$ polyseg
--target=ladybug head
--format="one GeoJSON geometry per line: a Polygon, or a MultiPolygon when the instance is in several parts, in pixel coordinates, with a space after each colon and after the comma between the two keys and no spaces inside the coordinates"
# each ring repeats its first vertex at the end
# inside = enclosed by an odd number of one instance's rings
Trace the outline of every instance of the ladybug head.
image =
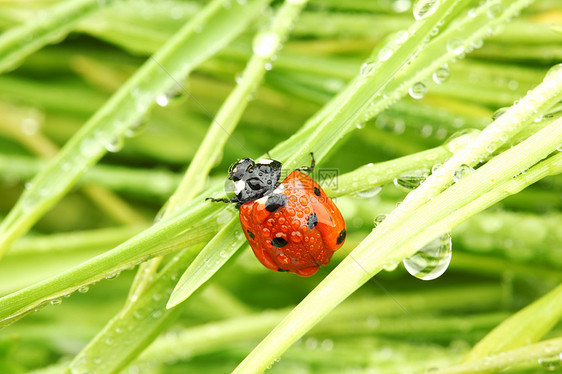
{"type": "Polygon", "coordinates": [[[238,200],[242,204],[246,202],[258,199],[264,196],[275,189],[279,184],[282,164],[278,161],[269,159],[260,159],[256,162],[249,158],[245,158],[238,161],[231,166],[229,170],[229,179],[234,180],[234,191],[238,200]]]}

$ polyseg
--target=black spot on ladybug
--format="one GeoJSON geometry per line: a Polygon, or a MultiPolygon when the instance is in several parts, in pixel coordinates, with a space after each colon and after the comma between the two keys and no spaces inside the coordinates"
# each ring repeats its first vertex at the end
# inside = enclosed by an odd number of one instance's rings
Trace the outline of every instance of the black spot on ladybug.
{"type": "Polygon", "coordinates": [[[276,247],[279,248],[284,246],[287,245],[288,242],[283,238],[281,237],[276,237],[271,240],[271,244],[276,247]]]}
{"type": "Polygon", "coordinates": [[[314,187],[314,189],[313,189],[316,196],[321,196],[321,193],[319,188],[318,187],[314,187]]]}
{"type": "Polygon", "coordinates": [[[252,238],[250,239],[255,239],[255,237],[254,233],[249,230],[247,230],[248,235],[252,238]]]}
{"type": "Polygon", "coordinates": [[[345,240],[346,236],[346,231],[344,228],[339,234],[337,238],[336,244],[339,245],[345,240]]]}
{"type": "Polygon", "coordinates": [[[311,230],[316,227],[316,226],[318,222],[317,215],[314,213],[312,213],[312,214],[308,216],[307,222],[307,226],[309,230],[311,230]]]}
{"type": "Polygon", "coordinates": [[[278,272],[289,272],[289,270],[287,269],[282,269],[280,268],[279,267],[278,272]]]}
{"type": "Polygon", "coordinates": [[[265,209],[270,212],[274,212],[281,207],[285,206],[287,202],[287,199],[285,194],[273,194],[267,198],[265,205],[265,209]]]}

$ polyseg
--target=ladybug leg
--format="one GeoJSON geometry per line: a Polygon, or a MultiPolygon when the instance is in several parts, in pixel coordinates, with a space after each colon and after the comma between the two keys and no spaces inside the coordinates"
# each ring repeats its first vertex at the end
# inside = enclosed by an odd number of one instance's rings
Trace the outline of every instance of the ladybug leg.
{"type": "Polygon", "coordinates": [[[209,197],[204,200],[206,201],[210,200],[212,202],[217,202],[230,203],[234,203],[239,204],[238,198],[234,197],[232,199],[222,198],[217,199],[215,198],[209,197]]]}
{"type": "Polygon", "coordinates": [[[315,161],[314,157],[313,152],[310,153],[311,157],[311,166],[309,167],[300,167],[295,170],[304,171],[308,173],[312,173],[314,171],[315,165],[315,161]]]}

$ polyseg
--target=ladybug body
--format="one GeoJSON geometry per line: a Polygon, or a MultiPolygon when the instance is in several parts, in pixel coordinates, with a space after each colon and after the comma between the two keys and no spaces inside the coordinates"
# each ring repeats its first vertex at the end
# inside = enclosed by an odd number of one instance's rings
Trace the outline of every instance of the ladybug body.
{"type": "Polygon", "coordinates": [[[240,211],[240,221],[245,235],[255,255],[264,266],[275,271],[296,273],[301,276],[312,276],[320,267],[328,264],[335,250],[341,247],[346,237],[345,223],[339,210],[318,184],[301,170],[311,172],[314,167],[314,158],[311,166],[294,170],[280,183],[281,163],[275,160],[263,159],[255,161],[245,158],[232,165],[229,171],[229,178],[234,181],[236,196],[230,200],[224,199],[212,199],[210,200],[235,203],[240,211]]]}

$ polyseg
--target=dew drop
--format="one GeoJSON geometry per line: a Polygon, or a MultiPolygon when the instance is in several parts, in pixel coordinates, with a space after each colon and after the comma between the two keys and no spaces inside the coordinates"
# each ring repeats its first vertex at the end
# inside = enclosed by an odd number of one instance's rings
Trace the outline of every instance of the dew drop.
{"type": "Polygon", "coordinates": [[[467,129],[456,132],[449,137],[445,143],[446,147],[449,151],[453,153],[457,153],[475,140],[479,135],[481,131],[474,129],[467,129]]]}
{"type": "Polygon", "coordinates": [[[490,6],[487,11],[486,13],[487,15],[490,19],[494,19],[500,16],[502,12],[502,6],[498,3],[495,4],[490,6]]]}
{"type": "Polygon", "coordinates": [[[492,116],[492,120],[496,120],[504,114],[510,108],[504,107],[502,108],[500,108],[494,112],[492,116]]]}
{"type": "Polygon", "coordinates": [[[385,263],[382,267],[385,271],[389,272],[393,271],[398,267],[399,263],[398,261],[392,261],[385,263]]]}
{"type": "Polygon", "coordinates": [[[62,299],[61,298],[58,298],[50,300],[50,304],[56,306],[56,305],[60,305],[62,303],[62,299]]]}
{"type": "Polygon", "coordinates": [[[474,169],[468,165],[464,164],[461,164],[452,174],[453,181],[457,183],[468,175],[474,171],[474,169]]]}
{"type": "Polygon", "coordinates": [[[393,54],[393,50],[392,49],[387,47],[384,47],[379,51],[378,56],[379,61],[385,61],[389,59],[392,55],[393,54]]]}
{"type": "Polygon", "coordinates": [[[261,33],[256,36],[253,42],[253,52],[260,57],[264,58],[268,58],[272,56],[278,48],[279,44],[279,38],[277,34],[273,33],[261,33]]]}
{"type": "Polygon", "coordinates": [[[29,118],[25,118],[21,121],[20,126],[21,130],[24,135],[33,135],[37,133],[39,129],[40,125],[38,120],[36,118],[30,117],[29,118]]]}
{"type": "Polygon", "coordinates": [[[387,214],[380,214],[374,218],[374,222],[373,222],[375,229],[387,216],[387,214]]]}
{"type": "Polygon", "coordinates": [[[460,39],[455,38],[450,40],[447,44],[447,50],[458,56],[459,55],[460,55],[464,52],[465,48],[462,40],[460,39]]]}
{"type": "Polygon", "coordinates": [[[435,12],[439,5],[439,0],[418,0],[414,5],[412,10],[413,10],[414,19],[419,20],[429,16],[435,12]]]}
{"type": "Polygon", "coordinates": [[[401,174],[400,176],[394,179],[394,185],[399,188],[408,192],[418,187],[422,182],[426,180],[429,175],[429,169],[418,169],[401,174]]]}
{"type": "Polygon", "coordinates": [[[118,277],[120,273],[119,272],[115,272],[115,273],[110,274],[105,277],[105,279],[112,280],[110,279],[114,279],[118,277]]]}
{"type": "Polygon", "coordinates": [[[398,31],[395,36],[395,39],[396,43],[401,44],[402,44],[407,40],[409,36],[409,32],[404,30],[400,31],[398,31]]]}
{"type": "Polygon", "coordinates": [[[360,191],[358,191],[354,193],[354,196],[361,198],[371,198],[375,196],[382,190],[382,186],[381,186],[374,187],[376,188],[360,191]]]}
{"type": "Polygon", "coordinates": [[[421,82],[416,82],[408,91],[409,95],[413,98],[415,99],[419,99],[423,98],[427,90],[426,86],[421,82]]]}
{"type": "Polygon", "coordinates": [[[411,257],[403,261],[404,266],[409,273],[415,277],[422,280],[431,280],[437,278],[445,272],[449,265],[451,258],[452,251],[451,238],[450,234],[446,233],[433,240],[411,257]]]}
{"type": "Polygon", "coordinates": [[[87,293],[89,291],[89,287],[87,286],[83,286],[79,288],[78,287],[78,292],[81,293],[87,293]]]}
{"type": "Polygon", "coordinates": [[[439,68],[432,74],[432,78],[435,83],[440,84],[445,83],[448,79],[450,74],[447,66],[442,66],[444,67],[439,68]]]}
{"type": "Polygon", "coordinates": [[[562,353],[559,353],[552,356],[544,358],[539,358],[538,361],[539,365],[540,365],[544,368],[550,371],[554,371],[562,366],[562,353]]]}
{"type": "Polygon", "coordinates": [[[551,67],[547,72],[546,75],[547,78],[555,79],[561,72],[562,74],[562,63],[561,63],[551,67]]]}
{"type": "Polygon", "coordinates": [[[141,119],[132,124],[132,125],[125,130],[124,135],[127,137],[133,137],[137,136],[143,132],[146,128],[148,123],[145,119],[141,119]]]}
{"type": "Polygon", "coordinates": [[[161,94],[156,97],[156,101],[157,105],[162,106],[160,107],[165,107],[169,104],[169,100],[168,96],[164,94],[161,94]]]}
{"type": "Polygon", "coordinates": [[[360,74],[362,77],[366,77],[372,74],[375,69],[376,65],[375,63],[371,61],[367,61],[361,66],[360,70],[360,74]]]}
{"type": "Polygon", "coordinates": [[[107,151],[112,152],[117,152],[121,150],[123,148],[124,144],[124,139],[119,136],[114,138],[110,141],[105,144],[105,147],[107,151]]]}
{"type": "Polygon", "coordinates": [[[396,0],[392,2],[392,8],[395,12],[400,13],[401,13],[405,12],[409,10],[411,6],[411,1],[409,0],[396,0]]]}
{"type": "Polygon", "coordinates": [[[556,148],[556,150],[562,152],[562,144],[559,144],[556,148]]]}

